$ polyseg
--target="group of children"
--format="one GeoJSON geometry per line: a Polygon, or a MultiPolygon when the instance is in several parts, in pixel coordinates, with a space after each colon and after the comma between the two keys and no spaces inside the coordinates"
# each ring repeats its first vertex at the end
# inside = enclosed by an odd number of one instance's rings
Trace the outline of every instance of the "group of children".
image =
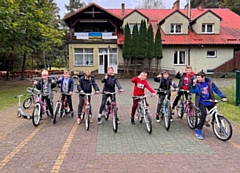
{"type": "MultiPolygon", "coordinates": [[[[208,79],[203,71],[196,74],[192,71],[192,67],[186,66],[185,72],[179,71],[175,76],[179,81],[178,87],[169,75],[168,71],[163,72],[153,79],[154,81],[159,83],[159,88],[166,90],[168,90],[172,87],[177,90],[181,89],[186,90],[190,90],[190,92],[196,94],[195,101],[195,106],[200,109],[201,113],[200,121],[198,125],[197,130],[195,130],[195,134],[198,139],[203,139],[202,134],[202,129],[207,113],[206,109],[210,110],[214,105],[214,103],[205,100],[214,100],[214,91],[220,98],[221,96],[222,101],[227,101],[226,97],[212,81],[209,77],[208,79]]],[[[43,69],[42,74],[42,79],[39,81],[35,81],[36,88],[41,91],[43,95],[42,99],[46,99],[47,105],[48,106],[53,120],[53,112],[52,107],[50,103],[52,96],[52,88],[56,87],[56,83],[61,83],[61,90],[63,98],[66,96],[68,101],[72,117],[74,116],[71,95],[73,94],[73,90],[74,86],[73,81],[68,71],[65,71],[63,77],[59,78],[58,81],[51,80],[48,76],[48,71],[43,69]]],[[[99,88],[95,81],[94,77],[92,76],[90,71],[86,71],[84,76],[80,77],[77,85],[77,89],[79,93],[78,115],[77,122],[79,124],[81,123],[80,118],[82,111],[84,103],[84,93],[92,93],[92,86],[97,94],[100,92],[99,88]]],[[[146,87],[155,97],[156,93],[150,86],[147,81],[147,72],[141,72],[140,75],[135,77],[131,80],[134,85],[133,96],[143,96],[146,87]]],[[[107,74],[102,78],[101,82],[104,83],[102,92],[115,92],[115,85],[120,92],[124,92],[117,78],[114,74],[113,67],[107,67],[107,74]]],[[[102,112],[105,106],[108,97],[109,97],[116,102],[115,95],[107,94],[102,95],[102,102],[99,111],[98,120],[98,124],[102,124],[101,123],[102,112]]],[[[159,101],[157,106],[156,117],[156,121],[160,123],[160,111],[165,97],[164,93],[158,93],[159,97],[159,101]]],[[[134,118],[135,114],[138,104],[138,100],[134,98],[133,102],[131,114],[131,123],[135,124],[134,118]]],[[[177,96],[174,101],[172,105],[172,114],[174,114],[174,110],[183,92],[178,92],[177,96]]],[[[185,92],[186,99],[188,96],[187,92],[185,92]]],[[[169,100],[171,95],[169,95],[168,98],[169,100]]],[[[92,114],[91,109],[90,110],[90,114],[92,114]]],[[[118,124],[120,121],[118,118],[118,124]]],[[[92,119],[89,121],[92,122],[92,119]]]]}

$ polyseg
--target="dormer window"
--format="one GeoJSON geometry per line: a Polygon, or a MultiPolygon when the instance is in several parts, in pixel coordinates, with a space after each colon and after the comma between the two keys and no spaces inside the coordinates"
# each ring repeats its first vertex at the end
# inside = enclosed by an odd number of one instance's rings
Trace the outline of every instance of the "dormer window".
{"type": "Polygon", "coordinates": [[[214,33],[214,24],[202,24],[202,33],[214,33]]]}
{"type": "MultiPolygon", "coordinates": [[[[129,25],[131,35],[133,31],[133,28],[135,24],[131,23],[129,25]]],[[[137,23],[138,28],[138,32],[140,29],[140,23],[137,23]]]]}
{"type": "Polygon", "coordinates": [[[173,34],[181,34],[182,32],[182,24],[171,24],[170,27],[170,33],[173,34]]]}

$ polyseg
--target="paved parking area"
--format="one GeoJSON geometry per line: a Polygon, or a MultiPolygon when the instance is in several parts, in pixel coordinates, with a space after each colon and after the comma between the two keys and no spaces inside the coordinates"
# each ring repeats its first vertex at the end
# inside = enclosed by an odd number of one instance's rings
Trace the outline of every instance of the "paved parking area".
{"type": "MultiPolygon", "coordinates": [[[[204,140],[199,140],[195,138],[193,130],[189,129],[185,117],[181,119],[174,118],[174,120],[169,131],[165,130],[163,123],[156,123],[154,117],[156,106],[157,98],[148,98],[153,122],[153,131],[151,135],[148,134],[144,124],[140,124],[137,120],[135,125],[130,124],[130,116],[132,100],[131,97],[133,86],[129,79],[119,79],[126,93],[117,95],[117,101],[121,123],[117,133],[113,133],[111,120],[107,121],[103,120],[103,125],[97,125],[97,116],[101,100],[101,95],[94,95],[92,99],[93,117],[94,122],[90,126],[89,132],[85,130],[84,124],[77,125],[76,121],[78,98],[76,94],[73,97],[75,116],[74,118],[65,117],[57,119],[57,123],[54,126],[46,115],[37,128],[33,126],[31,120],[16,117],[17,106],[0,112],[0,172],[6,173],[21,172],[27,173],[38,172],[59,172],[63,173],[86,172],[155,172],[191,173],[194,172],[204,173],[223,172],[240,172],[240,143],[239,128],[234,126],[234,133],[232,139],[226,142],[222,142],[215,137],[211,128],[204,127],[203,132],[204,140]]],[[[149,80],[151,87],[157,87],[157,83],[149,80]]],[[[31,113],[33,106],[29,110],[23,111],[31,113]]],[[[97,80],[98,85],[102,88],[102,84],[97,80]]],[[[220,81],[223,85],[227,82],[220,81]]],[[[56,93],[55,100],[58,96],[56,93]]]]}

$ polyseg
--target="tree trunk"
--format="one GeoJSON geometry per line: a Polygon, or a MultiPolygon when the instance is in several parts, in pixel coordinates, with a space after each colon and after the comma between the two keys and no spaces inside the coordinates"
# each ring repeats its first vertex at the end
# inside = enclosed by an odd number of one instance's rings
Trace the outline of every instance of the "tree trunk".
{"type": "Polygon", "coordinates": [[[24,53],[22,66],[21,77],[20,81],[21,80],[24,80],[24,74],[26,61],[26,53],[24,53]]]}
{"type": "MultiPolygon", "coordinates": [[[[7,69],[6,80],[9,80],[10,78],[10,72],[12,64],[13,54],[14,53],[10,53],[9,58],[9,63],[7,69]]],[[[14,48],[13,47],[13,49],[14,49],[14,48]]],[[[13,51],[13,50],[12,49],[12,51],[13,51]]]]}
{"type": "Polygon", "coordinates": [[[134,59],[134,74],[137,75],[137,59],[134,59]]]}
{"type": "Polygon", "coordinates": [[[44,50],[42,53],[42,57],[44,65],[44,68],[47,69],[46,59],[45,52],[44,50]]]}
{"type": "Polygon", "coordinates": [[[127,65],[126,72],[127,70],[127,75],[129,75],[129,58],[127,58],[127,65]]]}
{"type": "Polygon", "coordinates": [[[148,61],[148,67],[149,75],[151,75],[151,70],[150,68],[151,64],[151,60],[153,60],[149,58],[148,61]]]}

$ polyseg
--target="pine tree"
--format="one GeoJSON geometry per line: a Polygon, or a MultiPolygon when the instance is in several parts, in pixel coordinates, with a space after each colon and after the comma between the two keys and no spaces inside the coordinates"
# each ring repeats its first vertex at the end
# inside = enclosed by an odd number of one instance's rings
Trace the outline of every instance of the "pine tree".
{"type": "Polygon", "coordinates": [[[145,62],[146,58],[147,60],[147,33],[146,24],[145,20],[141,20],[141,22],[139,34],[139,57],[142,61],[142,67],[144,70],[145,62]]]}
{"type": "Polygon", "coordinates": [[[160,26],[158,26],[158,27],[155,38],[154,52],[154,56],[156,59],[156,65],[157,63],[156,67],[156,71],[159,72],[159,61],[163,58],[162,49],[162,41],[161,37],[160,26]]]}
{"type": "Polygon", "coordinates": [[[138,27],[137,23],[136,23],[133,28],[132,36],[131,49],[132,53],[132,57],[134,61],[134,73],[136,74],[137,63],[139,56],[139,36],[138,27]]]}
{"type": "Polygon", "coordinates": [[[150,24],[147,31],[147,44],[148,42],[147,49],[148,65],[149,72],[150,72],[150,68],[152,60],[154,57],[154,36],[152,24],[150,24]]]}
{"type": "Polygon", "coordinates": [[[129,60],[131,57],[131,35],[130,31],[129,24],[127,23],[124,28],[124,41],[122,53],[124,60],[124,68],[125,66],[124,70],[126,70],[128,75],[129,73],[129,60]]]}

